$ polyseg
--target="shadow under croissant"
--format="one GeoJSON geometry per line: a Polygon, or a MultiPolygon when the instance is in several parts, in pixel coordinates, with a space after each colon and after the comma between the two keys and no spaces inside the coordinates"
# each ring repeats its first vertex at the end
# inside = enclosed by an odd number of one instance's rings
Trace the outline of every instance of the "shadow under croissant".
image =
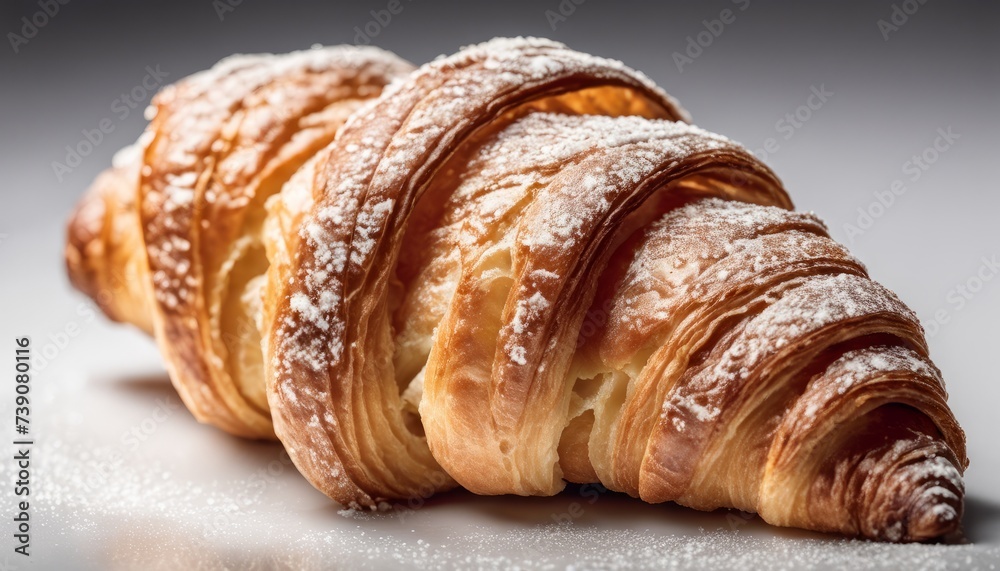
{"type": "Polygon", "coordinates": [[[152,407],[163,401],[168,401],[177,405],[178,416],[183,416],[183,421],[204,429],[204,439],[213,439],[211,445],[225,448],[226,452],[245,460],[244,464],[248,466],[260,465],[266,468],[269,463],[280,457],[289,469],[294,469],[281,444],[277,441],[237,438],[216,429],[210,425],[197,422],[183,403],[170,381],[167,373],[149,373],[112,379],[99,383],[110,390],[135,402],[145,408],[152,407]]]}
{"type": "Polygon", "coordinates": [[[146,373],[137,375],[114,379],[110,382],[123,393],[138,398],[150,399],[161,398],[178,398],[167,374],[163,373],[146,373]]]}
{"type": "MultiPolygon", "coordinates": [[[[700,511],[671,502],[650,504],[624,494],[606,490],[598,484],[571,484],[562,493],[549,497],[499,496],[480,496],[459,488],[426,499],[417,509],[402,508],[385,512],[361,512],[363,519],[379,523],[412,516],[430,518],[435,511],[445,512],[454,507],[467,506],[488,524],[516,527],[556,525],[573,525],[601,529],[623,529],[674,528],[679,535],[689,535],[693,532],[737,531],[752,537],[797,540],[837,541],[854,538],[834,533],[826,533],[768,524],[757,514],[722,508],[712,511],[700,511]]],[[[954,534],[928,543],[947,545],[965,545],[988,541],[1000,531],[1000,503],[972,496],[967,498],[961,528],[954,534]]],[[[340,506],[335,503],[330,512],[342,512],[340,506]]]]}
{"type": "Polygon", "coordinates": [[[965,507],[962,525],[964,532],[964,538],[970,543],[984,542],[997,537],[1000,532],[1000,503],[982,498],[969,495],[965,499],[965,507]]]}
{"type": "MultiPolygon", "coordinates": [[[[693,509],[673,503],[650,504],[624,494],[605,490],[598,484],[570,485],[561,493],[551,497],[501,496],[481,496],[459,489],[436,495],[426,500],[420,508],[413,510],[401,510],[418,516],[425,513],[427,518],[435,511],[445,511],[454,506],[471,505],[477,516],[485,519],[484,523],[515,527],[558,525],[572,525],[602,529],[630,529],[667,528],[681,535],[689,535],[693,532],[736,531],[758,537],[775,537],[787,539],[842,539],[842,536],[794,528],[786,528],[769,525],[756,514],[727,509],[720,509],[708,512],[693,509]]],[[[400,517],[398,510],[394,512],[372,512],[365,519],[389,519],[400,517]]]]}
{"type": "MultiPolygon", "coordinates": [[[[384,512],[356,512],[365,519],[387,523],[396,519],[420,518],[461,506],[492,523],[503,525],[532,526],[570,524],[608,529],[674,526],[678,532],[732,530],[755,536],[794,539],[839,540],[845,536],[769,525],[756,514],[724,509],[706,512],[688,508],[674,503],[650,504],[621,493],[612,492],[597,484],[571,484],[561,493],[553,497],[481,496],[459,489],[409,501],[390,502],[394,509],[384,512]]],[[[962,530],[938,542],[948,544],[968,544],[994,537],[1000,528],[1000,503],[972,496],[966,496],[962,530]]],[[[165,374],[155,373],[116,379],[109,383],[113,391],[150,405],[160,399],[179,399],[165,374]]],[[[206,432],[217,436],[218,444],[245,459],[246,466],[266,466],[282,453],[280,443],[236,438],[207,428],[206,432]]],[[[328,505],[317,508],[331,517],[340,517],[343,507],[330,500],[328,505]]],[[[197,422],[185,412],[185,422],[197,422]]],[[[297,472],[290,463],[286,473],[297,472]]]]}

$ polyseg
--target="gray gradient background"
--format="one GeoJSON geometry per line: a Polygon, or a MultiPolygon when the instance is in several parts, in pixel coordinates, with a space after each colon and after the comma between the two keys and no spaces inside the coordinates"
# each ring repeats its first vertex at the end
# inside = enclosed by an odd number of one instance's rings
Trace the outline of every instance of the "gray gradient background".
{"type": "MultiPolygon", "coordinates": [[[[885,553],[916,566],[948,561],[1000,564],[1000,487],[998,341],[1000,313],[1000,279],[989,281],[959,310],[946,296],[978,272],[983,257],[1000,256],[998,180],[1000,9],[996,3],[928,1],[885,41],[875,23],[891,15],[893,2],[751,3],[745,11],[728,1],[650,4],[587,0],[553,30],[544,14],[560,2],[402,2],[403,8],[373,41],[417,63],[497,35],[541,35],[560,40],[579,50],[617,58],[646,73],[685,105],[699,125],[758,149],[771,136],[781,145],[767,160],[785,182],[798,208],[817,212],[881,282],[895,291],[926,321],[943,309],[951,319],[930,340],[932,355],[947,379],[953,410],[969,434],[967,535],[975,544],[918,558],[920,546],[885,553]],[[845,228],[896,179],[906,179],[902,164],[932,144],[938,128],[950,128],[961,137],[862,235],[849,240],[845,228]],[[736,18],[681,74],[670,57],[725,8],[735,9],[736,18]],[[805,103],[813,85],[835,94],[787,141],[775,122],[805,103]]],[[[0,46],[0,157],[3,199],[0,203],[0,303],[4,344],[19,335],[32,335],[37,350],[71,321],[82,329],[34,379],[33,427],[40,442],[66,443],[51,453],[60,460],[36,459],[37,486],[64,491],[84,464],[65,450],[115,440],[171,394],[152,343],[130,329],[83,317],[83,298],[70,290],[61,268],[64,220],[77,198],[118,148],[132,142],[146,124],[138,111],[119,121],[109,106],[143,79],[145,66],[161,66],[172,82],[234,52],[285,51],[321,44],[349,43],[386,1],[366,0],[352,4],[244,1],[220,21],[212,2],[121,2],[72,0],[15,55],[7,42],[0,46]],[[60,183],[50,166],[104,117],[113,118],[114,131],[60,183]]],[[[38,493],[31,563],[10,555],[9,524],[0,523],[0,560],[19,568],[47,568],[64,561],[87,567],[189,564],[288,566],[383,566],[407,562],[406,548],[419,537],[451,545],[416,562],[458,565],[463,529],[508,538],[492,547],[492,564],[540,562],[562,567],[584,557],[577,543],[511,540],[511,531],[546,522],[573,501],[573,493],[546,500],[445,498],[404,524],[392,518],[356,521],[340,517],[290,469],[259,500],[267,509],[239,520],[259,523],[223,531],[221,543],[194,542],[185,534],[193,516],[136,507],[103,510],[98,497],[85,508],[38,493]],[[365,553],[345,530],[391,536],[402,561],[365,553]],[[313,542],[288,550],[305,531],[334,535],[341,543],[313,542]]],[[[194,422],[185,411],[164,422],[126,465],[156,464],[184,485],[239,486],[242,478],[277,458],[276,447],[236,442],[194,422]]],[[[636,528],[682,538],[727,525],[725,514],[705,514],[608,497],[588,508],[576,527],[618,533],[636,528]]],[[[737,548],[721,543],[711,565],[788,564],[808,540],[836,542],[822,536],[777,530],[753,520],[737,532],[762,542],[737,548]]],[[[0,4],[0,32],[16,31],[39,7],[33,1],[0,4]]],[[[13,380],[0,382],[0,434],[12,420],[13,380]]],[[[0,513],[7,514],[13,498],[5,482],[0,513]]],[[[853,561],[853,565],[894,565],[876,557],[853,561]]],[[[0,461],[3,482],[10,480],[10,461],[0,461]]],[[[625,539],[599,550],[630,549],[625,539]]],[[[681,566],[710,561],[677,556],[681,566]]],[[[637,555],[626,563],[653,564],[637,555]]]]}

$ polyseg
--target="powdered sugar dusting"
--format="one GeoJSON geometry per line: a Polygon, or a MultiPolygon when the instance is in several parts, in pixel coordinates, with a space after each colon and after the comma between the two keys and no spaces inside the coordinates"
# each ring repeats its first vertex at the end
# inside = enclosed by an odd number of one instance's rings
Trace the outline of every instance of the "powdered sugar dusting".
{"type": "MultiPolygon", "coordinates": [[[[906,315],[915,321],[915,316],[886,289],[864,277],[850,274],[813,276],[784,294],[743,324],[735,336],[729,336],[721,354],[711,359],[669,394],[663,405],[661,417],[666,420],[679,419],[683,421],[717,422],[723,410],[730,408],[730,403],[745,387],[747,380],[784,347],[830,325],[882,314],[906,315]]],[[[670,423],[677,431],[683,431],[684,425],[675,421],[670,423]]],[[[808,409],[808,403],[803,403],[803,408],[808,409]]],[[[709,432],[701,431],[702,438],[709,432]]],[[[804,410],[807,420],[809,410],[804,410]]]]}
{"type": "Polygon", "coordinates": [[[835,387],[838,394],[843,394],[858,382],[876,375],[893,371],[903,371],[932,379],[943,388],[943,383],[939,371],[925,358],[907,348],[898,346],[878,346],[846,352],[840,359],[830,365],[828,370],[834,373],[828,377],[835,387]]]}
{"type": "MultiPolygon", "coordinates": [[[[191,266],[191,255],[170,247],[169,242],[178,238],[191,241],[205,223],[198,219],[199,213],[218,198],[213,190],[204,188],[208,179],[204,176],[228,151],[240,125],[230,121],[244,101],[258,89],[273,84],[276,79],[302,73],[324,73],[363,84],[383,76],[398,75],[407,72],[407,64],[387,52],[376,49],[338,46],[276,55],[265,54],[232,56],[221,61],[211,69],[194,75],[164,89],[154,100],[154,120],[148,132],[158,134],[150,143],[155,160],[143,170],[144,198],[153,217],[146,223],[144,232],[152,270],[164,273],[160,280],[154,281],[154,292],[161,304],[171,309],[190,300],[193,286],[198,283],[184,278],[191,266]]],[[[229,206],[238,207],[247,205],[248,198],[237,196],[229,206]]],[[[233,155],[231,168],[238,170],[242,155],[233,155]]],[[[247,162],[244,170],[258,168],[247,162]]],[[[280,98],[280,92],[272,92],[273,98],[280,98]]],[[[272,103],[280,106],[280,99],[272,99],[272,103]]]]}
{"type": "MultiPolygon", "coordinates": [[[[348,333],[344,319],[351,312],[340,303],[323,312],[324,295],[337,302],[348,296],[373,267],[380,240],[393,233],[389,220],[404,220],[421,183],[413,175],[433,169],[434,162],[456,144],[457,129],[481,117],[489,105],[498,105],[503,98],[513,99],[526,84],[555,81],[560,77],[585,73],[597,81],[631,86],[668,114],[681,114],[666,96],[641,75],[615,62],[573,52],[556,43],[529,39],[496,40],[422,67],[403,83],[390,86],[379,100],[360,109],[343,127],[328,163],[316,169],[326,188],[306,222],[303,245],[309,253],[301,259],[287,290],[289,309],[272,334],[276,341],[273,366],[278,385],[293,383],[299,362],[317,371],[339,367],[348,333]],[[346,267],[322,262],[329,250],[349,252],[346,267]]],[[[307,428],[283,434],[314,441],[322,430],[312,431],[307,428]]],[[[509,348],[514,362],[525,360],[517,344],[509,348]]],[[[423,446],[420,441],[405,446],[423,446]]],[[[494,212],[503,207],[503,202],[497,204],[494,212]]]]}
{"type": "Polygon", "coordinates": [[[881,314],[901,314],[915,320],[915,315],[890,292],[866,278],[848,274],[821,276],[810,279],[784,296],[750,321],[741,337],[735,341],[712,369],[712,377],[723,383],[741,379],[765,357],[795,339],[829,325],[863,317],[881,314]]]}
{"type": "Polygon", "coordinates": [[[611,343],[617,338],[623,346],[643,343],[651,347],[660,343],[679,319],[700,307],[709,308],[724,296],[733,297],[745,290],[753,291],[808,263],[813,264],[841,260],[845,268],[862,267],[843,247],[828,239],[823,224],[813,216],[776,208],[710,198],[695,201],[670,211],[643,231],[643,241],[634,253],[626,274],[616,293],[608,320],[607,334],[611,343]]]}
{"type": "MultiPolygon", "coordinates": [[[[475,131],[494,109],[506,109],[529,87],[570,77],[586,77],[630,87],[667,115],[684,115],[643,76],[616,62],[567,51],[560,44],[529,38],[488,42],[424,67],[352,116],[322,162],[309,167],[316,178],[312,195],[289,196],[289,205],[318,200],[298,230],[298,256],[283,288],[271,355],[275,428],[304,474],[323,491],[355,506],[380,507],[385,503],[347,477],[369,468],[402,480],[435,464],[423,439],[401,426],[392,379],[364,377],[368,383],[386,382],[383,392],[357,386],[363,374],[383,365],[365,344],[390,329],[372,311],[383,311],[401,227],[432,173],[465,150],[461,138],[475,131]],[[373,444],[364,422],[389,426],[390,441],[373,444]],[[341,411],[363,406],[370,415],[357,425],[341,411]],[[361,458],[386,451],[377,466],[361,458]],[[348,464],[339,454],[355,454],[348,464]]],[[[787,205],[778,183],[744,151],[727,139],[680,123],[631,117],[573,116],[516,108],[500,120],[509,122],[473,153],[449,201],[441,234],[456,230],[455,246],[500,259],[490,271],[512,280],[501,337],[504,371],[560,377],[562,371],[545,370],[557,340],[545,338],[556,309],[575,291],[570,279],[615,215],[633,208],[633,193],[660,190],[640,185],[656,175],[659,186],[697,170],[683,191],[787,205]],[[730,164],[758,173],[753,185],[728,185],[718,173],[730,164]]],[[[828,242],[824,228],[814,217],[754,206],[707,201],[688,204],[652,225],[623,281],[625,290],[609,331],[641,335],[677,317],[679,298],[691,305],[760,290],[744,318],[737,302],[729,316],[736,325],[663,405],[677,432],[716,422],[742,388],[777,357],[819,330],[849,321],[891,314],[916,323],[915,317],[891,293],[870,281],[845,250],[828,242]],[[785,276],[782,268],[824,265],[815,275],[785,276]],[[687,224],[689,243],[675,239],[677,227],[687,224]],[[690,241],[708,239],[708,247],[693,248],[690,241]]],[[[241,56],[222,63],[210,75],[218,94],[193,80],[187,89],[199,94],[189,113],[155,114],[164,132],[192,132],[191,140],[160,139],[164,163],[143,179],[155,187],[147,196],[160,208],[149,250],[158,299],[168,309],[184,305],[197,282],[191,267],[191,239],[209,220],[195,220],[199,207],[221,202],[234,209],[247,205],[249,196],[225,196],[205,187],[213,175],[234,186],[240,172],[257,172],[252,158],[233,151],[240,127],[238,120],[207,120],[239,107],[245,95],[293,68],[323,65],[323,58],[298,55],[278,63],[241,56]],[[233,163],[229,172],[211,160],[225,156],[233,163]]],[[[845,371],[859,375],[914,364],[904,355],[876,355],[863,362],[845,361],[845,371]]],[[[915,477],[960,482],[958,471],[946,461],[931,458],[907,468],[915,477]]],[[[561,427],[554,425],[552,442],[536,435],[516,453],[536,447],[552,457],[561,427]]],[[[191,93],[175,87],[161,96],[162,110],[191,93]]],[[[931,485],[925,496],[944,499],[949,489],[931,485]]],[[[439,278],[436,289],[454,288],[457,280],[439,278]]],[[[820,405],[808,401],[804,416],[815,416],[820,405]]],[[[939,518],[950,517],[935,503],[939,518]]]]}

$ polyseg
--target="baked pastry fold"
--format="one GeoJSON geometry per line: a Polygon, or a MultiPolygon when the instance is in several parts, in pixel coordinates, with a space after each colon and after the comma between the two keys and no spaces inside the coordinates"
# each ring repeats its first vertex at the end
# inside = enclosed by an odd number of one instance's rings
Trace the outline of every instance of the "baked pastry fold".
{"type": "Polygon", "coordinates": [[[386,84],[408,73],[413,67],[390,53],[373,48],[333,47],[279,55],[236,55],[160,91],[146,114],[152,121],[135,146],[120,155],[116,165],[97,179],[70,221],[67,259],[73,283],[96,299],[109,316],[154,332],[173,383],[195,417],[243,437],[274,438],[264,390],[256,319],[260,312],[259,279],[269,266],[261,239],[265,203],[304,162],[332,140],[338,128],[363,102],[377,96],[386,84]]]}

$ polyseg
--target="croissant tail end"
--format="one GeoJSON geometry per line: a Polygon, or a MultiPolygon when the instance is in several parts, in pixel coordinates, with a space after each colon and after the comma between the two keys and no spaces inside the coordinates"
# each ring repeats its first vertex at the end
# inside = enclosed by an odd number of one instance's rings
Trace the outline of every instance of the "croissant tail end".
{"type": "Polygon", "coordinates": [[[932,499],[925,493],[910,511],[907,518],[909,523],[906,535],[908,540],[915,541],[923,541],[935,539],[947,536],[957,531],[963,510],[962,500],[956,500],[955,504],[939,502],[936,498],[932,499]]]}
{"type": "Polygon", "coordinates": [[[91,189],[82,198],[67,221],[67,238],[65,252],[65,263],[70,281],[75,288],[95,299],[99,290],[98,259],[103,254],[103,245],[101,239],[105,222],[106,209],[103,198],[95,189],[91,189]]]}
{"type": "Polygon", "coordinates": [[[891,431],[910,430],[910,437],[902,437],[869,456],[869,460],[879,456],[883,470],[873,469],[868,462],[862,461],[856,474],[867,480],[857,497],[863,512],[859,522],[861,533],[869,538],[902,542],[916,542],[938,540],[955,533],[959,528],[963,510],[964,486],[961,467],[965,465],[964,459],[947,445],[929,419],[914,409],[903,407],[883,407],[882,418],[891,431]]]}
{"type": "Polygon", "coordinates": [[[945,441],[935,424],[923,412],[908,406],[892,404],[879,407],[855,418],[851,426],[838,425],[837,433],[814,432],[812,436],[826,442],[827,446],[818,446],[816,440],[805,444],[806,454],[785,456],[765,480],[759,509],[766,522],[889,542],[925,542],[953,538],[959,530],[963,510],[964,486],[961,469],[966,465],[963,452],[956,453],[945,441]]]}
{"type": "Polygon", "coordinates": [[[940,456],[927,458],[915,464],[910,464],[904,468],[903,478],[916,474],[923,475],[912,492],[902,495],[903,501],[898,498],[890,504],[902,505],[900,509],[880,510],[885,503],[877,501],[872,504],[873,509],[869,520],[876,527],[867,529],[865,535],[884,540],[906,542],[918,542],[936,540],[951,535],[958,530],[963,512],[963,491],[959,473],[952,463],[940,456]]]}

